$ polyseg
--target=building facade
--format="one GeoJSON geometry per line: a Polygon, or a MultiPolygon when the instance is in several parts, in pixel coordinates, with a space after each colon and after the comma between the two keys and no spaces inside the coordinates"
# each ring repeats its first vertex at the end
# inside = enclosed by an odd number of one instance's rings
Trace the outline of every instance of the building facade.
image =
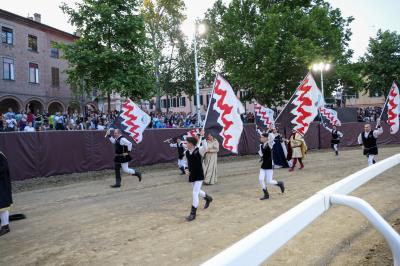
{"type": "Polygon", "coordinates": [[[68,67],[68,62],[62,58],[62,52],[53,46],[58,43],[71,43],[78,39],[79,37],[54,28],[41,23],[41,18],[40,14],[34,14],[34,18],[26,18],[0,9],[0,28],[1,32],[0,53],[0,113],[5,112],[9,107],[16,111],[30,110],[35,113],[38,111],[51,113],[60,112],[66,112],[91,104],[95,107],[95,103],[91,103],[88,99],[80,99],[81,103],[77,106],[71,103],[74,99],[70,87],[67,83],[67,75],[65,72],[68,67]]]}

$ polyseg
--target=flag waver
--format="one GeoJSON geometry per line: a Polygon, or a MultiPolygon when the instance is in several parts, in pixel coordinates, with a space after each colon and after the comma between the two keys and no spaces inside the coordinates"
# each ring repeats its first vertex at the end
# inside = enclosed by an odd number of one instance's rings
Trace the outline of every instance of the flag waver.
{"type": "Polygon", "coordinates": [[[219,75],[217,75],[208,111],[207,119],[205,122],[205,129],[210,132],[215,130],[215,135],[218,135],[221,139],[222,147],[234,153],[238,153],[238,145],[243,129],[243,123],[241,119],[241,114],[244,113],[244,107],[238,99],[229,83],[219,75]]]}
{"type": "Polygon", "coordinates": [[[256,103],[254,108],[256,116],[256,123],[258,127],[265,129],[272,125],[273,126],[275,125],[274,118],[274,111],[271,109],[263,106],[257,103],[256,103]]]}
{"type": "Polygon", "coordinates": [[[132,100],[128,99],[122,106],[122,111],[119,118],[122,118],[121,124],[125,127],[124,131],[131,136],[136,143],[141,143],[143,136],[143,132],[149,124],[151,120],[150,116],[139,108],[132,100]]]}
{"type": "Polygon", "coordinates": [[[295,125],[294,129],[303,135],[307,132],[311,123],[315,118],[318,114],[319,108],[324,106],[325,103],[322,94],[320,90],[317,86],[314,79],[310,73],[309,73],[298,88],[295,93],[295,98],[292,103],[295,107],[291,112],[295,117],[291,122],[295,125]]]}
{"type": "Polygon", "coordinates": [[[396,84],[394,82],[390,90],[388,98],[388,119],[387,121],[390,127],[390,132],[391,134],[395,134],[398,132],[399,128],[399,105],[400,101],[399,90],[396,84]]]}
{"type": "Polygon", "coordinates": [[[341,126],[341,122],[338,118],[338,115],[336,111],[335,110],[323,107],[319,107],[321,108],[319,109],[322,116],[324,116],[331,124],[332,125],[337,126],[341,126]]]}

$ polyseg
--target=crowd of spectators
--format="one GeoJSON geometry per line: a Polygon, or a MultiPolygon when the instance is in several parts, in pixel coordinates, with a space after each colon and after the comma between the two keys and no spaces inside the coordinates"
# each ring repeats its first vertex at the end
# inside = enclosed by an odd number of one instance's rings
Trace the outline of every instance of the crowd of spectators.
{"type": "MultiPolygon", "coordinates": [[[[44,113],[39,111],[33,113],[29,110],[27,111],[15,112],[9,107],[8,111],[0,116],[0,132],[6,132],[21,131],[30,132],[56,130],[105,130],[113,126],[115,120],[118,116],[120,112],[116,111],[108,113],[93,111],[89,111],[87,114],[83,115],[77,111],[70,114],[66,113],[57,112],[53,114],[44,113]]],[[[175,112],[161,113],[150,112],[151,121],[148,127],[153,129],[170,128],[194,128],[197,124],[197,115],[193,113],[175,112]]],[[[249,112],[242,115],[242,121],[245,123],[254,123],[255,117],[253,113],[249,112]]],[[[204,121],[204,115],[202,115],[202,121],[204,121]]]]}
{"type": "Polygon", "coordinates": [[[358,122],[374,122],[378,119],[381,114],[382,110],[382,108],[377,106],[368,106],[370,107],[359,108],[357,112],[357,118],[358,122]]]}
{"type": "Polygon", "coordinates": [[[8,112],[0,116],[0,132],[5,132],[22,131],[29,132],[55,130],[104,130],[111,125],[118,115],[118,112],[111,112],[107,114],[100,112],[88,112],[85,116],[76,111],[70,114],[58,112],[54,114],[41,113],[39,110],[34,114],[30,110],[21,112],[14,112],[10,107],[8,112]]]}

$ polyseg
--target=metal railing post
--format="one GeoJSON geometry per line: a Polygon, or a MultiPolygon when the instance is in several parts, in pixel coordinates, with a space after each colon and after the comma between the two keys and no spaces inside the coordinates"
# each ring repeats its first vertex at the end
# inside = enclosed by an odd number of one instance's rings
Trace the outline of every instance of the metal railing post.
{"type": "Polygon", "coordinates": [[[400,266],[400,236],[386,221],[369,203],[362,199],[352,196],[343,195],[335,194],[330,195],[330,202],[333,204],[343,205],[354,209],[361,213],[385,238],[392,252],[394,264],[394,266],[400,266]]]}

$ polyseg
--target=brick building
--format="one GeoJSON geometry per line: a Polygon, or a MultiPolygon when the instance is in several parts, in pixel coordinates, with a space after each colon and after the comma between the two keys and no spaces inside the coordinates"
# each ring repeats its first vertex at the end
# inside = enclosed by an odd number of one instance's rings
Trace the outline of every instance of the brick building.
{"type": "Polygon", "coordinates": [[[56,43],[70,43],[75,41],[79,37],[41,23],[41,18],[40,14],[34,14],[34,18],[26,18],[0,9],[0,28],[1,32],[0,53],[0,113],[2,113],[10,107],[15,111],[28,110],[29,108],[32,112],[43,111],[51,113],[60,112],[66,112],[72,109],[80,109],[80,106],[86,106],[91,104],[95,108],[96,104],[82,98],[76,107],[71,105],[73,99],[70,87],[66,82],[67,76],[65,72],[69,63],[61,58],[62,54],[58,49],[52,46],[56,43]]]}

